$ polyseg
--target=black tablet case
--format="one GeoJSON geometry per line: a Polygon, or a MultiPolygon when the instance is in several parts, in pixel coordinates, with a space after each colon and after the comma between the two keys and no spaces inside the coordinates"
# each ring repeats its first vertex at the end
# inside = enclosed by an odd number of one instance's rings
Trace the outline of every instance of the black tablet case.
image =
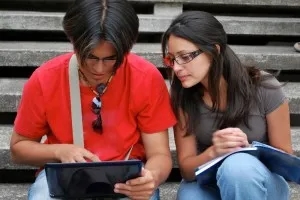
{"type": "Polygon", "coordinates": [[[50,196],[54,198],[72,199],[85,198],[101,197],[106,198],[122,198],[126,196],[120,194],[114,193],[114,185],[117,183],[125,183],[127,180],[139,177],[141,172],[142,166],[142,162],[138,160],[129,160],[127,161],[94,162],[86,163],[49,163],[45,165],[45,169],[46,173],[50,196]]]}

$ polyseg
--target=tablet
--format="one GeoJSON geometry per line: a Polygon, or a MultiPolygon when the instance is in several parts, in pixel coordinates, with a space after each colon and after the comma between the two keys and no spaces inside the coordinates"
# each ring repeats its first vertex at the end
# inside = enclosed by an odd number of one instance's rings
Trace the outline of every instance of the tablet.
{"type": "Polygon", "coordinates": [[[124,183],[128,180],[136,178],[140,176],[143,164],[141,160],[128,160],[126,161],[110,161],[98,162],[76,163],[48,163],[45,165],[45,169],[49,192],[50,197],[55,198],[62,198],[66,199],[79,198],[122,198],[127,196],[122,194],[114,193],[114,185],[117,183],[124,183]]]}

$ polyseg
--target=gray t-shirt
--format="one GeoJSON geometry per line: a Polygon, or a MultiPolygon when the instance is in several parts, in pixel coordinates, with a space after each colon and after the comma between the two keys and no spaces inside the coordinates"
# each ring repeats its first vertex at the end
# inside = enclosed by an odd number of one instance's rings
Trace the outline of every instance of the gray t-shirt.
{"type": "MultiPolygon", "coordinates": [[[[264,81],[264,84],[279,87],[274,89],[269,87],[259,86],[257,92],[257,97],[258,102],[253,105],[250,110],[250,115],[248,121],[249,129],[246,125],[242,123],[235,127],[240,128],[243,132],[247,134],[248,140],[250,144],[253,140],[261,142],[268,143],[267,124],[266,119],[266,115],[270,113],[280,106],[284,101],[286,97],[280,84],[276,78],[271,78],[264,81]]],[[[197,144],[199,153],[203,151],[207,148],[212,145],[212,135],[216,130],[216,123],[214,123],[216,113],[211,110],[206,104],[201,103],[200,108],[200,113],[201,113],[197,130],[196,131],[197,144]]],[[[222,112],[220,112],[218,117],[222,116],[222,112]]]]}

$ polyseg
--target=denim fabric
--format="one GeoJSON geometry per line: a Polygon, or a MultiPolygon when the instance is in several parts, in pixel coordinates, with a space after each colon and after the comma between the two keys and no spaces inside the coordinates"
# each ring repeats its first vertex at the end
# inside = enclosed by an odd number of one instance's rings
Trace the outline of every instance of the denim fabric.
{"type": "Polygon", "coordinates": [[[177,196],[177,200],[250,200],[289,200],[289,187],[286,181],[280,176],[271,172],[255,157],[246,153],[236,153],[225,159],[217,171],[216,184],[202,186],[198,185],[196,181],[192,182],[188,182],[184,180],[180,183],[180,185],[177,196]]]}
{"type": "MultiPolygon", "coordinates": [[[[45,171],[46,170],[42,170],[37,177],[35,181],[30,188],[28,192],[28,200],[54,200],[58,198],[52,198],[49,196],[49,192],[47,182],[45,171]]],[[[160,200],[159,193],[159,189],[157,189],[153,195],[150,200],[160,200]]],[[[119,200],[126,200],[129,198],[123,198],[119,200]]]]}

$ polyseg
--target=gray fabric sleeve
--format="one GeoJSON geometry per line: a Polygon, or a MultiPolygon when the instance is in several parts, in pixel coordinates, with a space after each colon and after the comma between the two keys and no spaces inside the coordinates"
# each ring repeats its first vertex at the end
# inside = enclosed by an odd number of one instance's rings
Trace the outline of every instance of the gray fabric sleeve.
{"type": "Polygon", "coordinates": [[[285,94],[284,93],[282,85],[276,78],[272,78],[265,80],[262,84],[260,93],[261,95],[261,101],[263,105],[264,111],[266,115],[270,113],[280,106],[283,102],[287,99],[285,94]]]}

